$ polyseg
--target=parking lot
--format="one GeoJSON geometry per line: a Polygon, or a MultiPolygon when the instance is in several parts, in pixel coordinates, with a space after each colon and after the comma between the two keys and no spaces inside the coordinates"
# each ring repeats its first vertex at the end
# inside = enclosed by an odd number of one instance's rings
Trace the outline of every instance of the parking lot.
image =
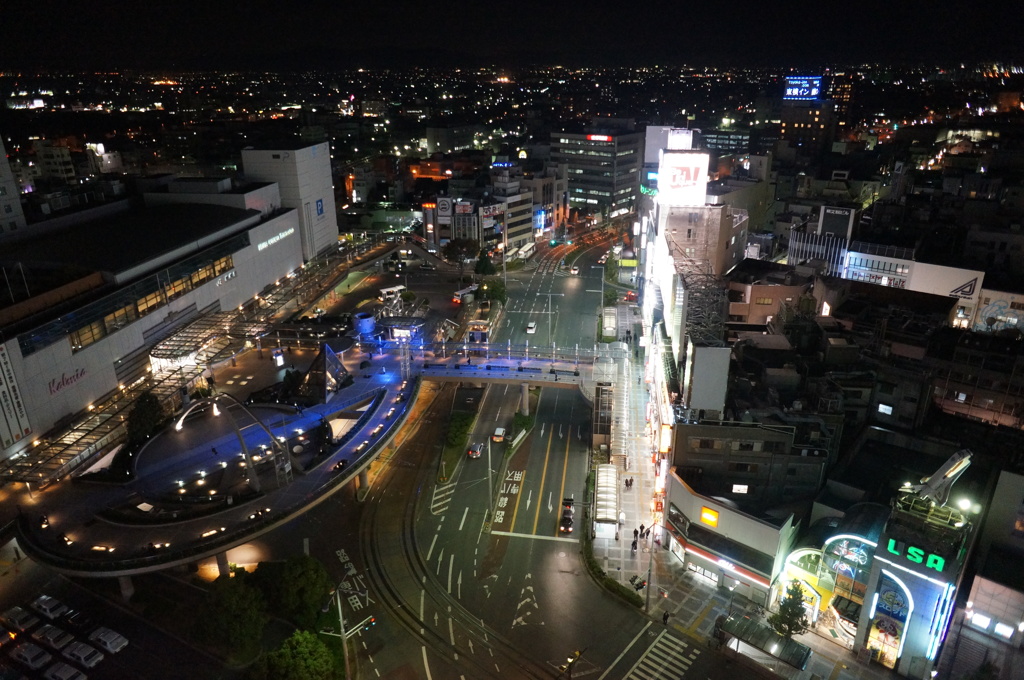
{"type": "MultiPolygon", "coordinates": [[[[162,680],[183,677],[182,669],[187,667],[189,678],[233,678],[221,663],[188,643],[154,627],[141,614],[148,605],[136,603],[133,608],[120,605],[114,580],[90,581],[87,588],[22,559],[20,570],[8,569],[0,579],[0,623],[5,631],[0,636],[0,678],[23,676],[27,678],[73,680],[75,670],[93,680],[120,680],[127,678],[162,680]],[[92,587],[109,588],[111,592],[92,592],[92,587]],[[49,600],[37,601],[40,595],[49,596],[49,600]]],[[[200,592],[185,583],[174,580],[170,582],[178,598],[189,598],[189,591],[194,591],[197,602],[200,592]]]]}

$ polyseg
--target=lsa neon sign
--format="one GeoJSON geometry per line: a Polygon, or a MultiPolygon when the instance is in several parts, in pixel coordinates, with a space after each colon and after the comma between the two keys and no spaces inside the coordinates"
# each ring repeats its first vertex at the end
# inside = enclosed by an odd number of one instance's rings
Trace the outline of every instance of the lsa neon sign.
{"type": "Polygon", "coordinates": [[[887,548],[889,553],[899,556],[903,556],[909,561],[918,564],[923,564],[927,568],[933,569],[941,573],[944,569],[945,563],[945,559],[939,555],[927,553],[922,548],[911,546],[906,546],[893,538],[889,538],[887,548]]]}

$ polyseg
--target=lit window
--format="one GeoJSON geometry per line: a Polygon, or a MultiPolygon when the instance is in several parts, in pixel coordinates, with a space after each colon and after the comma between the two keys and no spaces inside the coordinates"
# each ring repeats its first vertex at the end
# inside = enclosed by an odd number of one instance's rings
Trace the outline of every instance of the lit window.
{"type": "Polygon", "coordinates": [[[987,629],[991,622],[990,618],[977,613],[975,613],[971,620],[971,623],[979,628],[984,630],[987,629]]]}
{"type": "Polygon", "coordinates": [[[732,487],[732,493],[740,494],[744,494],[748,493],[748,485],[734,484],[732,487]]]}
{"type": "Polygon", "coordinates": [[[892,406],[880,403],[878,406],[878,412],[887,415],[892,415],[893,411],[892,406]]]}
{"type": "Polygon", "coordinates": [[[999,635],[1005,638],[1009,639],[1012,635],[1014,630],[1012,627],[1002,623],[997,623],[994,628],[994,632],[999,635]]]}

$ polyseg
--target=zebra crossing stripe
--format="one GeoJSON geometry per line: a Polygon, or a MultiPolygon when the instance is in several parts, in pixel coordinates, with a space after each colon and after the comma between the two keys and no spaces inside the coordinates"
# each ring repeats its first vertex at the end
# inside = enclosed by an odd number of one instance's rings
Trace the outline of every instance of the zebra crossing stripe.
{"type": "Polygon", "coordinates": [[[689,657],[685,656],[689,645],[664,632],[662,632],[654,643],[636,663],[627,676],[627,680],[657,680],[674,675],[682,676],[696,657],[696,649],[689,657]]]}

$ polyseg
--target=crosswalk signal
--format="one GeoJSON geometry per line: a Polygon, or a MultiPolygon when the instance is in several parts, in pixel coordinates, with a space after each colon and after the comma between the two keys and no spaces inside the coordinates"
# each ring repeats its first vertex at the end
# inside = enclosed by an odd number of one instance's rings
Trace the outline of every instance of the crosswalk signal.
{"type": "Polygon", "coordinates": [[[647,581],[645,580],[638,580],[638,581],[634,583],[634,586],[636,591],[640,591],[641,590],[647,586],[647,581]]]}

